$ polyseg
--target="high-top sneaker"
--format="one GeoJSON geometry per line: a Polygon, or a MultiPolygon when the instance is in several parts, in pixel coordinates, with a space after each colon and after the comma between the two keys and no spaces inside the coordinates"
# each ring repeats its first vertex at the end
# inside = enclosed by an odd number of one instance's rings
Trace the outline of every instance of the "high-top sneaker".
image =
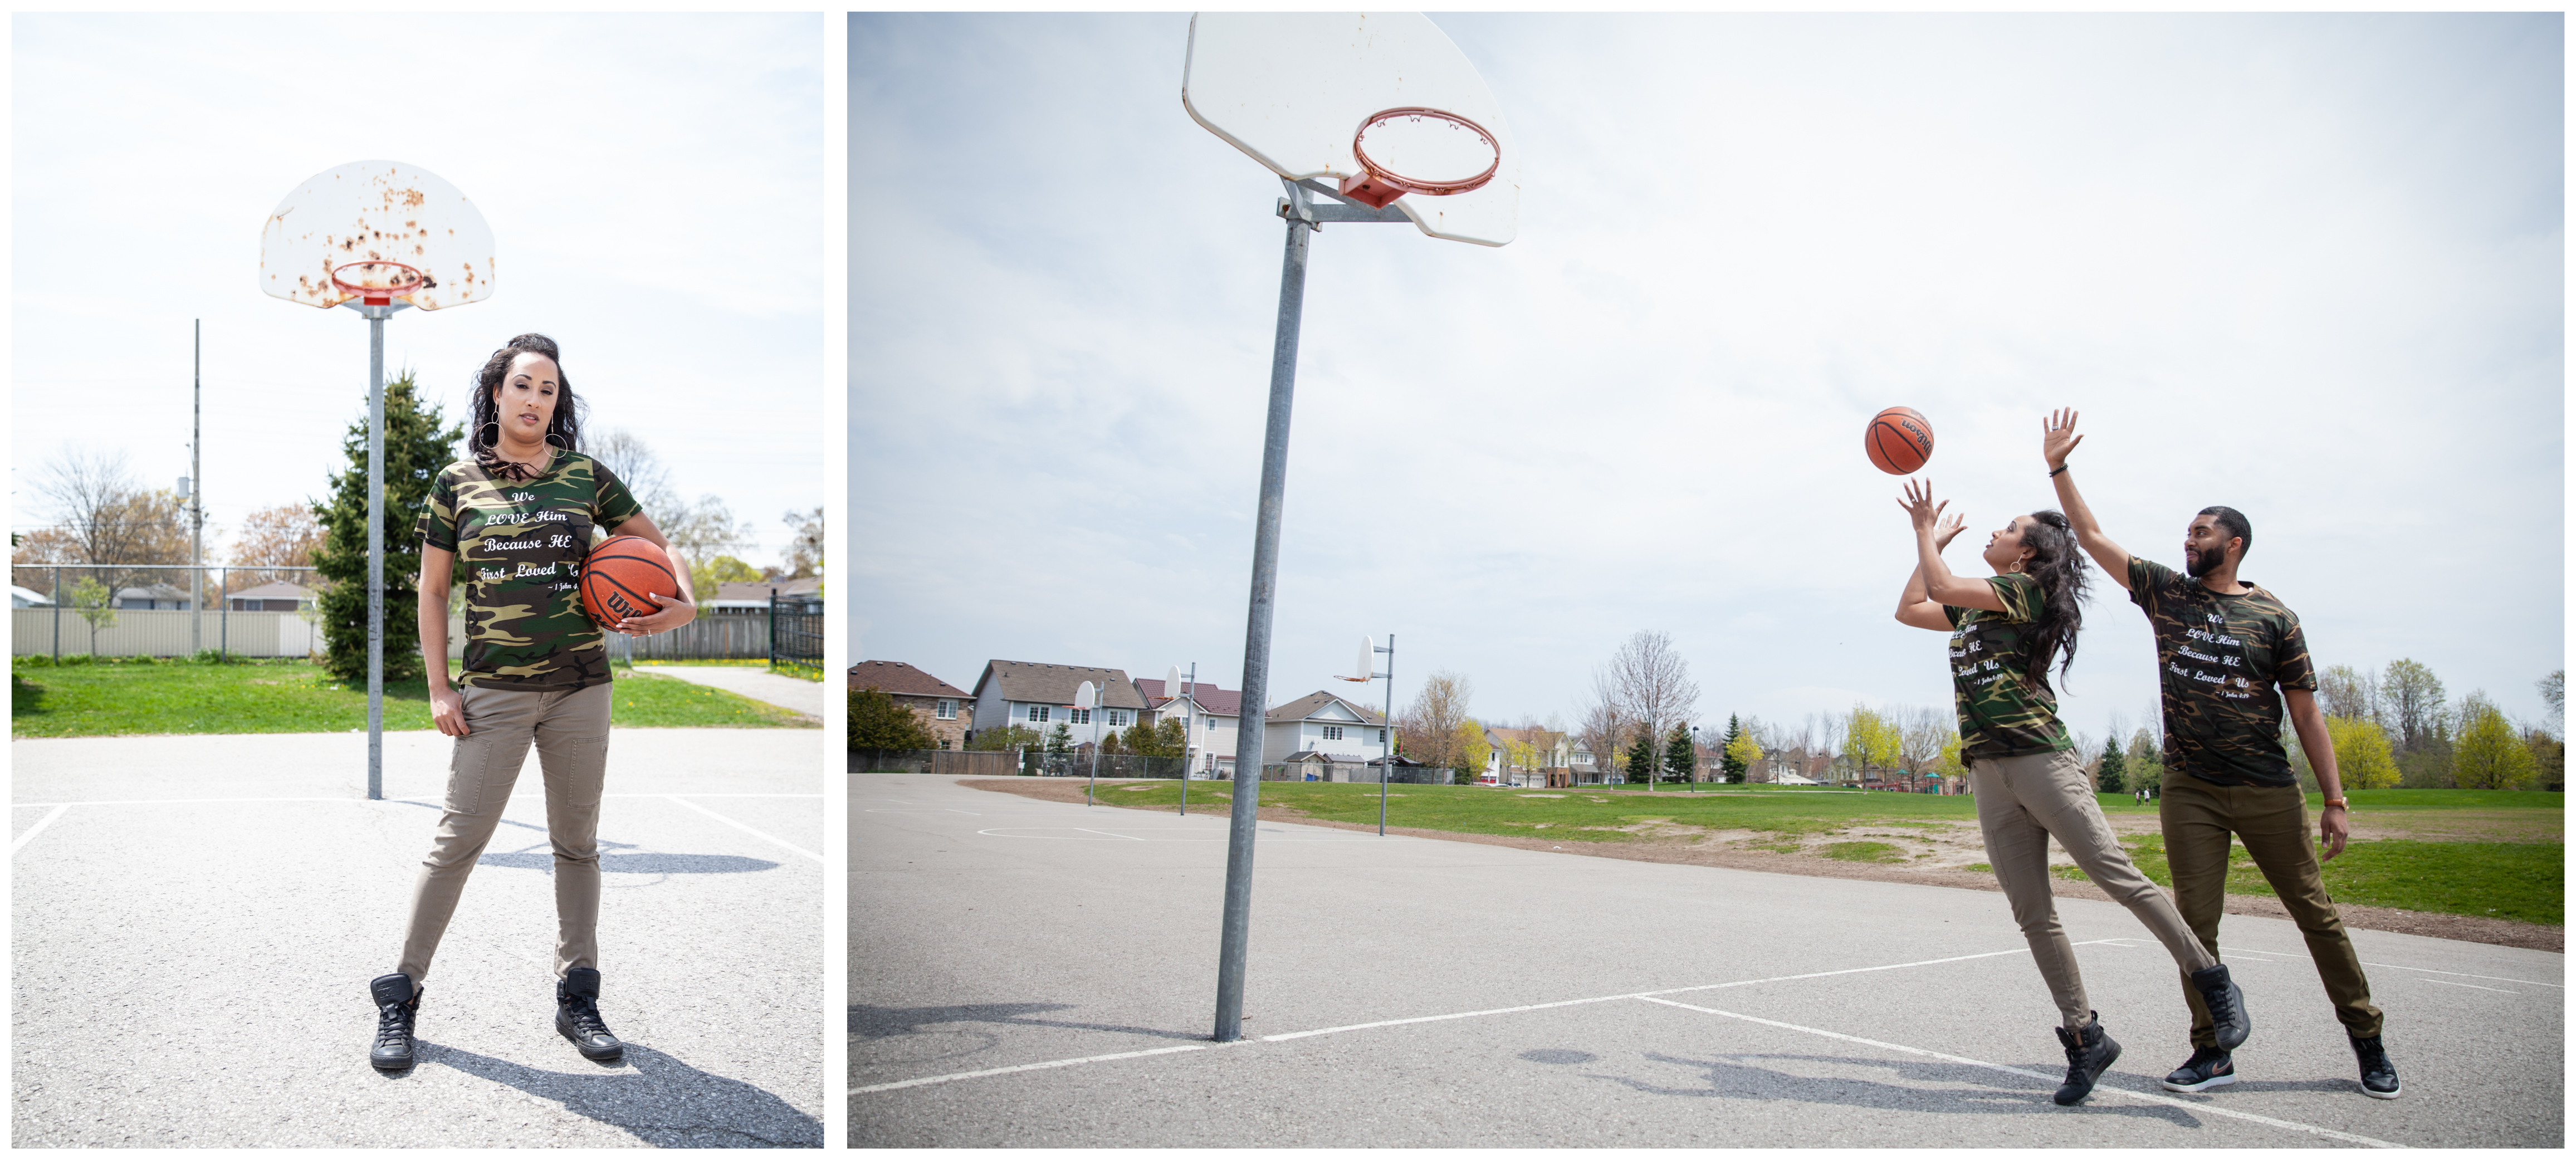
{"type": "Polygon", "coordinates": [[[2366,1038],[2353,1037],[2351,1042],[2360,1064],[2362,1087],[2366,1095],[2381,1099],[2396,1099],[2401,1093],[2399,1078],[2387,1058],[2380,1035],[2366,1038]]]}
{"type": "Polygon", "coordinates": [[[594,1061],[612,1061],[622,1058],[624,1046],[603,1023],[597,1007],[601,978],[597,969],[572,967],[557,984],[555,1025],[560,1033],[573,1043],[583,1056],[594,1061]]]}
{"type": "Polygon", "coordinates": [[[379,1025],[370,1051],[370,1062],[376,1068],[389,1071],[408,1069],[414,1065],[413,1035],[421,991],[417,993],[409,976],[397,973],[380,976],[371,981],[370,994],[379,1011],[379,1025]]]}
{"type": "Polygon", "coordinates": [[[2065,1081],[2054,1095],[2054,1101],[2061,1106],[2070,1106],[2084,1100],[2093,1089],[2099,1077],[2121,1054],[2121,1046],[2108,1036],[2100,1024],[2098,1013],[2092,1013],[2091,1021],[2080,1033],[2068,1031],[2062,1026],[2055,1030],[2065,1048],[2069,1066],[2065,1081]]]}
{"type": "Polygon", "coordinates": [[[2243,1043],[2250,1033],[2251,1023],[2240,988],[2232,980],[2227,966],[2222,963],[2189,974],[2189,982],[2199,994],[2213,1021],[2213,1032],[2219,1047],[2232,1051],[2243,1043]]]}
{"type": "Polygon", "coordinates": [[[2238,1078],[2232,1065],[2232,1053],[2225,1049],[2216,1047],[2199,1047],[2185,1064],[2163,1079],[2162,1086],[2168,1090],[2180,1092],[2197,1092],[2236,1083],[2238,1078]]]}

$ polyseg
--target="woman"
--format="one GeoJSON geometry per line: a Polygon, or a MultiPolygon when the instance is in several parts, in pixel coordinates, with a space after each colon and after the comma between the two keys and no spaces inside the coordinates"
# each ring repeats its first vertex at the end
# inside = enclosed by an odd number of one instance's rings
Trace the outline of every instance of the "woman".
{"type": "Polygon", "coordinates": [[[2072,665],[2087,582],[2084,560],[2063,514],[2049,509],[2017,517],[1992,535],[1982,555],[1993,575],[1982,581],[1957,578],[1939,556],[1964,525],[1956,516],[1943,524],[1927,483],[1908,483],[1903,500],[1916,535],[1917,568],[1905,586],[1895,617],[1906,625],[1949,633],[1960,736],[1990,863],[2062,1016],[2058,1031],[2070,1068],[2054,1099],[2060,1106],[2081,1102],[2120,1052],[2090,1007],[2071,947],[2056,916],[2046,859],[2053,836],[2090,879],[2126,907],[2166,946],[2218,1021],[2221,1043],[2240,1043],[2251,1028],[2238,988],[2187,927],[2168,897],[2138,872],[2114,837],[2057,714],[2047,669],[2055,660],[2061,678],[2072,665]]]}
{"type": "MultiPolygon", "coordinates": [[[[671,556],[669,544],[613,473],[578,451],[578,409],[552,339],[527,333],[494,353],[476,376],[470,458],[440,472],[418,526],[423,545],[418,614],[434,723],[455,740],[444,814],[416,884],[404,946],[396,970],[370,983],[381,1019],[370,1062],[386,1071],[411,1067],[413,1028],[425,974],[470,872],[495,832],[531,742],[543,769],[558,923],[556,1028],[592,1061],[619,1060],[624,1047],[601,1021],[595,932],[600,893],[596,834],[610,721],[611,677],[602,626],[588,618],[577,596],[578,573],[598,529],[649,540],[671,556]],[[447,609],[451,571],[461,564],[466,576],[464,669],[451,689],[447,669],[447,609]]],[[[680,598],[654,597],[661,610],[603,627],[638,636],[671,630],[695,618],[685,571],[671,555],[680,598]]]]}

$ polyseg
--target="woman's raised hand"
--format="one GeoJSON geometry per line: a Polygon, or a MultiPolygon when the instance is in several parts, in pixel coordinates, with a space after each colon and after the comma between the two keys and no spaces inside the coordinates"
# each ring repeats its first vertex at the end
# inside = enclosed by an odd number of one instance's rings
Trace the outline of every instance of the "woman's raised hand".
{"type": "Polygon", "coordinates": [[[2082,436],[2073,433],[2079,413],[2071,408],[2062,408],[2052,413],[2044,422],[2043,452],[2046,463],[2053,472],[2064,465],[2067,457],[2080,444],[2082,436]]]}
{"type": "MultiPolygon", "coordinates": [[[[1947,505],[1947,501],[1934,502],[1928,479],[1919,482],[1908,479],[1900,506],[1906,510],[1914,528],[1919,532],[1936,529],[1940,518],[1947,505]]],[[[1956,535],[1963,519],[1955,517],[1949,528],[1948,535],[1956,535]]],[[[1947,544],[1944,536],[1938,542],[1947,544]]]]}
{"type": "Polygon", "coordinates": [[[1964,529],[1964,519],[1962,515],[1950,515],[1941,521],[1935,539],[1936,550],[1946,550],[1947,545],[1964,529]]]}

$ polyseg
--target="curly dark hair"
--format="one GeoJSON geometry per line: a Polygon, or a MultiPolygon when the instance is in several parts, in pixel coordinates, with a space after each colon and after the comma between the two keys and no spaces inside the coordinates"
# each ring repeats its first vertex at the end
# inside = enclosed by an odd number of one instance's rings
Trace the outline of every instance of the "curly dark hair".
{"type": "Polygon", "coordinates": [[[2024,569],[2041,587],[2044,606],[2035,627],[2025,638],[2025,666],[2030,678],[2043,688],[2050,687],[2047,671],[2051,659],[2056,659],[2061,680],[2072,665],[2082,624],[2081,604],[2090,586],[2084,555],[2066,517],[2055,509],[2031,512],[2032,522],[2024,529],[2021,542],[2035,552],[2024,569]]]}
{"type": "Polygon", "coordinates": [[[505,346],[494,352],[476,374],[471,412],[473,425],[469,437],[469,447],[479,452],[494,445],[483,437],[487,428],[497,431],[496,392],[505,379],[512,361],[520,354],[539,354],[555,362],[558,369],[558,396],[546,438],[566,451],[577,451],[581,407],[572,391],[556,342],[544,334],[530,333],[511,338],[505,346]]]}

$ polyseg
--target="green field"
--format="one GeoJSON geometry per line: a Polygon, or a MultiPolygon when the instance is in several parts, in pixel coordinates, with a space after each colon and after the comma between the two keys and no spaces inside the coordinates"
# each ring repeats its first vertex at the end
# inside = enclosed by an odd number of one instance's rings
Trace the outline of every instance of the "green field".
{"type": "MultiPolygon", "coordinates": [[[[1401,784],[1389,788],[1387,822],[1405,828],[1602,843],[1689,839],[1708,831],[1750,831],[1756,839],[1747,847],[1787,853],[1800,850],[1848,862],[1903,862],[1906,855],[1891,843],[1853,838],[1808,848],[1793,844],[1807,837],[1829,838],[1855,828],[1964,828],[1972,839],[1976,823],[1973,797],[1729,785],[1698,793],[1591,789],[1533,790],[1401,784]]],[[[2563,794],[2509,791],[2381,790],[2350,793],[2356,829],[2376,837],[2357,841],[2324,868],[2328,888],[2339,901],[2420,911],[2497,917],[2551,925],[2563,924],[2563,794]]],[[[1379,809],[1379,787],[1354,784],[1275,782],[1261,785],[1261,802],[1322,820],[1374,825],[1379,809]]],[[[1104,804],[1174,808],[1180,785],[1166,781],[1103,785],[1104,804]]],[[[2161,837],[2152,832],[2123,839],[2144,872],[2168,886],[2161,837]]],[[[2158,807],[2122,794],[2099,795],[2100,807],[2117,822],[2152,822],[2158,807]]],[[[1188,787],[1193,812],[1230,803],[1231,782],[1197,782],[1188,787]]],[[[2248,861],[2228,879],[2231,893],[2270,894],[2248,861]]]]}
{"type": "MultiPolygon", "coordinates": [[[[65,665],[29,664],[21,657],[12,672],[13,737],[49,737],[150,734],[344,732],[366,728],[365,683],[343,684],[306,661],[205,663],[124,661],[65,665]]],[[[793,727],[812,723],[789,711],[722,691],[640,672],[619,671],[615,683],[612,723],[627,727],[793,727]]],[[[385,727],[389,730],[432,729],[425,682],[416,680],[386,686],[385,727]]]]}

